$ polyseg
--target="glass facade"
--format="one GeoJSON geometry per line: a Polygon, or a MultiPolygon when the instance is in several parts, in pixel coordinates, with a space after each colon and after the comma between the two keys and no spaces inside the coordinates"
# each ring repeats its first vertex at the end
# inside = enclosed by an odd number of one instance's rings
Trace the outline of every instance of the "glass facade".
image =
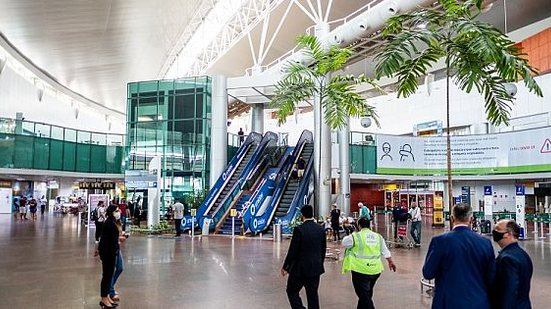
{"type": "Polygon", "coordinates": [[[0,168],[34,169],[89,173],[106,173],[119,174],[123,173],[122,167],[124,144],[124,136],[120,134],[110,134],[78,130],[36,122],[6,118],[0,118],[0,168]]]}
{"type": "Polygon", "coordinates": [[[128,84],[127,119],[126,170],[147,170],[150,162],[154,157],[161,156],[162,193],[161,201],[168,194],[175,198],[179,198],[205,190],[208,186],[210,173],[211,107],[211,78],[205,76],[171,80],[133,82],[128,84]]]}

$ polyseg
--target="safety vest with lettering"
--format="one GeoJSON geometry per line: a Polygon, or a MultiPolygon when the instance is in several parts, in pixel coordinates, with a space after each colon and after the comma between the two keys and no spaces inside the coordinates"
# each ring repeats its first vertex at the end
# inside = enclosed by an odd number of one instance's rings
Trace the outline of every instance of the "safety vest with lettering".
{"type": "Polygon", "coordinates": [[[342,272],[343,273],[350,271],[371,275],[379,274],[383,272],[384,268],[381,258],[381,245],[382,237],[378,234],[368,229],[362,229],[361,231],[352,233],[354,243],[353,247],[346,250],[345,256],[343,261],[342,272]]]}

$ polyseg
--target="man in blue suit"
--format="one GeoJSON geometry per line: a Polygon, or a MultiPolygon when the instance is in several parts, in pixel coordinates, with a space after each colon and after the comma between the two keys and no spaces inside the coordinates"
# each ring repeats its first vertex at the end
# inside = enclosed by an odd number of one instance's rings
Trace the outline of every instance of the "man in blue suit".
{"type": "Polygon", "coordinates": [[[494,251],[490,241],[474,232],[470,229],[472,217],[472,209],[468,204],[460,203],[453,207],[452,212],[453,230],[449,232],[433,237],[430,243],[422,272],[425,279],[435,279],[435,286],[433,296],[432,308],[459,309],[470,308],[485,309],[490,308],[489,292],[494,276],[494,251]]]}
{"type": "Polygon", "coordinates": [[[520,228],[516,222],[512,220],[500,220],[496,225],[492,232],[494,241],[502,248],[496,260],[496,279],[492,291],[492,307],[502,309],[512,308],[519,309],[531,309],[531,304],[529,297],[530,287],[530,283],[533,271],[533,265],[530,257],[518,244],[518,239],[520,232],[520,228]]]}

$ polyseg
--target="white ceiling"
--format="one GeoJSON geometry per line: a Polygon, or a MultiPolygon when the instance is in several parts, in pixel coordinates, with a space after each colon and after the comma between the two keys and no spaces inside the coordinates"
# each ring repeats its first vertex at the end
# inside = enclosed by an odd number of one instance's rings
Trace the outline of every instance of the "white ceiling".
{"type": "MultiPolygon", "coordinates": [[[[171,53],[194,13],[206,0],[9,0],[0,0],[0,32],[25,56],[68,88],[104,106],[125,112],[126,84],[131,81],[155,79],[171,53]]],[[[293,5],[263,64],[267,64],[294,47],[295,37],[313,24],[297,5],[293,5]]],[[[551,15],[551,0],[507,0],[508,32],[551,15]]],[[[230,76],[240,76],[254,63],[246,36],[238,42],[208,70],[207,74],[224,74],[230,76]]],[[[334,0],[329,21],[344,17],[369,2],[365,0],[334,0]]],[[[493,9],[483,17],[503,29],[503,0],[497,0],[493,9]]],[[[273,33],[290,0],[286,0],[271,13],[268,34],[273,33]]],[[[251,33],[253,47],[258,48],[262,26],[261,22],[251,33]]],[[[321,0],[322,7],[326,7],[329,0],[321,0]]],[[[306,6],[306,0],[299,1],[306,6]]]]}
{"type": "Polygon", "coordinates": [[[21,53],[68,88],[108,107],[125,111],[126,82],[153,78],[158,72],[172,46],[186,26],[190,16],[201,1],[179,1],[153,0],[131,1],[99,0],[0,0],[0,31],[21,53]]]}

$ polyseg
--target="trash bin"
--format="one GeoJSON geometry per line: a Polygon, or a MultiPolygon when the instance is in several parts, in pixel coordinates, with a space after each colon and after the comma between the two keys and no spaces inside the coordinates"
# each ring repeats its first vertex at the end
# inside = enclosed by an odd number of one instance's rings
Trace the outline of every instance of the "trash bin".
{"type": "Polygon", "coordinates": [[[281,224],[279,223],[275,223],[273,227],[273,241],[276,242],[281,242],[282,238],[281,229],[281,224]]]}
{"type": "Polygon", "coordinates": [[[202,229],[202,235],[207,236],[209,235],[209,230],[210,224],[212,220],[207,218],[208,219],[204,219],[202,229]]]}

